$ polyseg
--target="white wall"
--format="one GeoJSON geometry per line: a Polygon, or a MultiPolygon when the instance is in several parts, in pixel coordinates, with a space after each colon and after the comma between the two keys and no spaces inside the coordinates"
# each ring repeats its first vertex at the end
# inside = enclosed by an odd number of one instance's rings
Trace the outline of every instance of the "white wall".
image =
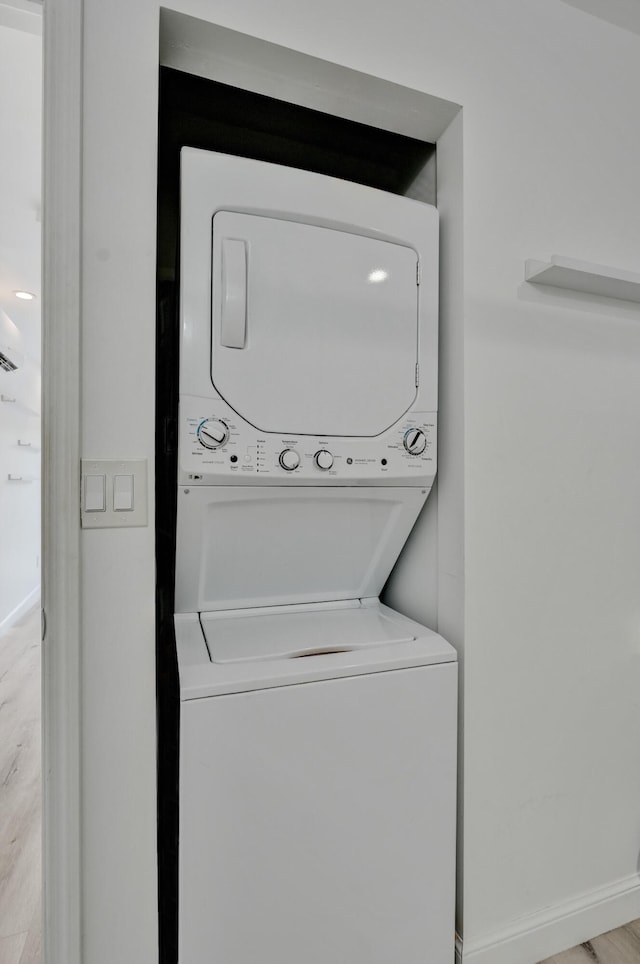
{"type": "MultiPolygon", "coordinates": [[[[640,796],[638,707],[639,679],[640,449],[638,436],[640,319],[636,308],[528,289],[521,283],[524,259],[557,253],[633,269],[640,263],[640,194],[637,190],[640,131],[634,122],[640,78],[640,39],[555,0],[403,0],[374,8],[365,0],[277,0],[176,0],[174,6],[191,14],[460,103],[464,107],[466,398],[466,587],[464,959],[524,964],[640,911],[637,886],[640,796]]],[[[155,156],[157,0],[85,0],[85,36],[83,266],[83,456],[150,458],[153,452],[155,156]]],[[[85,964],[135,959],[140,964],[155,961],[153,532],[149,529],[83,533],[83,739],[85,964]]]]}
{"type": "Polygon", "coordinates": [[[83,458],[149,459],[149,527],[81,532],[82,591],[82,808],[83,964],[120,961],[146,964],[157,959],[155,745],[154,515],[153,484],[155,331],[155,267],[157,32],[155,4],[85,3],[83,182],[81,447],[83,458]]]}

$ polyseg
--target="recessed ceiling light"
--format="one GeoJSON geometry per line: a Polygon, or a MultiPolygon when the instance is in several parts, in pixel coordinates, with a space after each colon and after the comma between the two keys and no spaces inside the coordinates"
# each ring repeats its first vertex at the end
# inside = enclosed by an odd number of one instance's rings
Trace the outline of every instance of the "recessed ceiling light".
{"type": "Polygon", "coordinates": [[[19,291],[14,292],[15,296],[20,299],[29,301],[35,299],[35,295],[29,292],[25,291],[19,291]]]}

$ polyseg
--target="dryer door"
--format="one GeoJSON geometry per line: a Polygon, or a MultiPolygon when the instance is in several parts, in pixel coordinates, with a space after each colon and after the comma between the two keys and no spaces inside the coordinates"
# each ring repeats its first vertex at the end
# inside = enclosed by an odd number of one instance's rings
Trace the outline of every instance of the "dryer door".
{"type": "Polygon", "coordinates": [[[415,400],[418,333],[417,253],[412,247],[311,224],[268,217],[220,211],[213,217],[212,318],[212,380],[216,389],[239,415],[263,432],[336,436],[375,436],[396,422],[415,400]]]}

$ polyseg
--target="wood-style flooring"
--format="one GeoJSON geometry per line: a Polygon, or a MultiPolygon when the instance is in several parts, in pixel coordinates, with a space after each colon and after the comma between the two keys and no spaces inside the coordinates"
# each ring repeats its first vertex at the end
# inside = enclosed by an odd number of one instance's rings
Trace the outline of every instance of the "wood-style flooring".
{"type": "MultiPolygon", "coordinates": [[[[0,639],[0,964],[41,964],[41,858],[40,715],[41,699],[40,676],[40,613],[37,607],[0,639]]],[[[636,921],[546,960],[543,964],[640,964],[640,921],[636,921]]]]}
{"type": "Polygon", "coordinates": [[[41,964],[41,760],[40,613],[37,607],[0,638],[0,964],[41,964]]]}
{"type": "Polygon", "coordinates": [[[563,953],[547,959],[540,964],[595,964],[640,964],[640,919],[627,925],[604,934],[563,953]]]}

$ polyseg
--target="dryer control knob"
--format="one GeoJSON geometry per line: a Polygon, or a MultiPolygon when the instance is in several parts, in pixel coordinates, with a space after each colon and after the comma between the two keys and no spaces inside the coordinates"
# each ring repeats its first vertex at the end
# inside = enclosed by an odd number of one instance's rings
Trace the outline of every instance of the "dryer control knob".
{"type": "Polygon", "coordinates": [[[218,419],[207,419],[200,423],[196,434],[201,445],[208,449],[216,449],[224,445],[228,439],[229,435],[229,430],[227,424],[218,419]]]}
{"type": "Polygon", "coordinates": [[[287,471],[293,471],[300,465],[300,456],[296,450],[287,448],[280,453],[279,460],[280,466],[287,471]]]}
{"type": "Polygon", "coordinates": [[[421,455],[425,450],[427,442],[426,436],[422,430],[411,428],[405,432],[403,442],[406,451],[412,455],[421,455]]]}
{"type": "Polygon", "coordinates": [[[333,466],[334,460],[333,455],[327,450],[322,449],[315,453],[314,460],[318,468],[324,471],[328,470],[333,466]]]}

